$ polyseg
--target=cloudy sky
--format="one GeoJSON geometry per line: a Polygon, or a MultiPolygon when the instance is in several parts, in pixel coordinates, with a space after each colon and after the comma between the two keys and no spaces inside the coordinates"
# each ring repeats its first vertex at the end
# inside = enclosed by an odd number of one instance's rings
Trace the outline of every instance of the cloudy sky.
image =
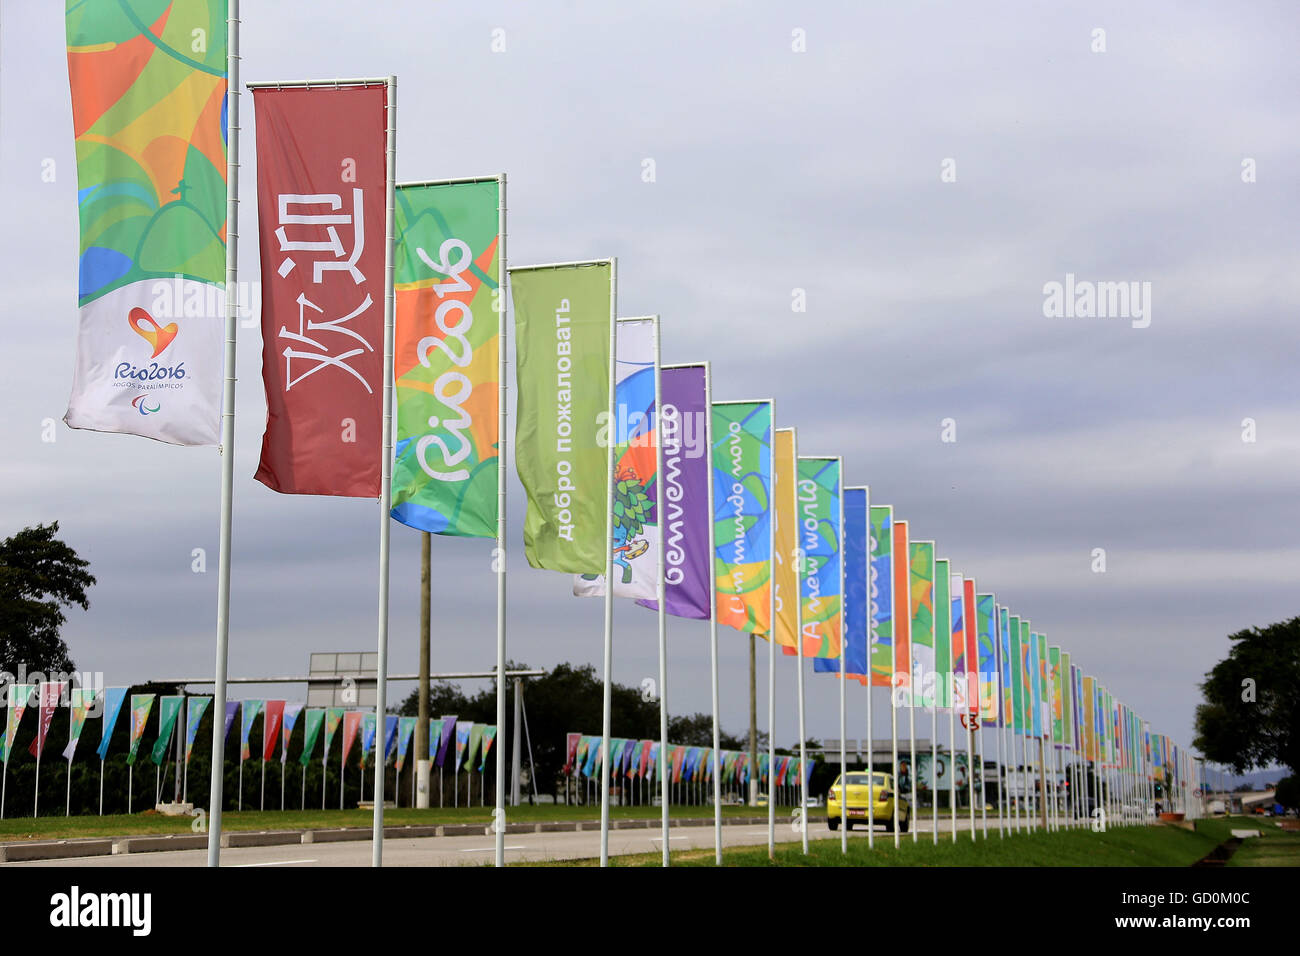
{"type": "MultiPolygon", "coordinates": [[[[866,484],[960,570],[1043,630],[1160,730],[1190,741],[1197,680],[1227,649],[1226,633],[1296,615],[1300,576],[1300,386],[1295,372],[1300,145],[1300,20],[1291,4],[1172,3],[816,4],[717,2],[479,4],[244,0],[244,81],[399,75],[399,180],[508,172],[512,263],[619,256],[621,314],[662,314],[664,361],[712,360],[716,398],[775,397],[780,425],[797,425],[804,453],[844,455],[849,483],[866,484]],[[1151,283],[1149,328],[1121,319],[1044,317],[1044,286],[1066,277],[1151,283]],[[807,312],[791,311],[794,289],[806,290],[807,312]],[[1105,548],[1106,573],[1093,573],[1093,549],[1105,548]],[[943,420],[954,419],[957,441],[942,441],[943,420]]],[[[54,519],[99,577],[89,613],[73,612],[66,633],[78,665],[116,683],[213,673],[219,471],[217,453],[65,428],[76,322],[77,189],[60,3],[5,0],[0,27],[0,175],[5,347],[0,392],[0,535],[54,519]],[[193,549],[206,549],[208,573],[191,571],[193,549]],[[54,443],[41,440],[45,419],[60,421],[54,443]]],[[[279,496],[253,480],[265,414],[257,327],[240,329],[230,674],[305,673],[309,652],[375,647],[377,502],[279,496]]],[[[537,666],[600,661],[602,602],[572,598],[567,577],[528,569],[518,542],[523,495],[511,470],[510,657],[537,666]]],[[[434,670],[486,669],[494,662],[494,586],[488,541],[434,540],[434,670]]],[[[419,535],[393,527],[391,668],[410,673],[417,664],[419,535]]],[[[707,626],[670,621],[670,708],[689,713],[709,709],[707,626]]],[[[657,672],[654,614],[622,603],[616,613],[615,679],[635,684],[657,672]]],[[[746,638],[722,632],[722,722],[737,733],[746,722],[746,638]]],[[[253,108],[245,96],[242,279],[257,278],[253,108]]],[[[809,735],[839,734],[832,678],[810,676],[809,735]]],[[[778,666],[778,743],[794,742],[794,667],[778,666]]],[[[866,737],[866,693],[852,691],[849,737],[866,737]]],[[[877,736],[888,735],[883,694],[876,710],[877,736]]]]}

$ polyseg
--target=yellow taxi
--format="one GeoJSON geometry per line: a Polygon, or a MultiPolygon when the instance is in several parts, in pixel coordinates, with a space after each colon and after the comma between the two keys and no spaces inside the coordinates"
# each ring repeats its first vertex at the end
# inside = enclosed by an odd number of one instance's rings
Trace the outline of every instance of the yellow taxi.
{"type": "Polygon", "coordinates": [[[847,773],[847,786],[846,815],[842,810],[840,800],[841,778],[837,777],[827,796],[827,820],[830,830],[837,830],[842,819],[850,831],[856,822],[867,826],[873,816],[875,824],[884,826],[887,831],[893,830],[895,801],[898,801],[898,819],[900,832],[907,832],[910,824],[910,808],[906,797],[897,792],[894,775],[878,772],[872,774],[863,771],[847,773]],[[871,818],[867,812],[871,802],[871,818]]]}

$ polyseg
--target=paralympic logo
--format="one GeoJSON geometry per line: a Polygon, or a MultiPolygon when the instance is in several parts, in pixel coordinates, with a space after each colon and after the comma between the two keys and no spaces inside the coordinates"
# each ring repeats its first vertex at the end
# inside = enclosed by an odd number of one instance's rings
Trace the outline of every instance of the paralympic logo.
{"type": "Polygon", "coordinates": [[[147,403],[148,393],[141,393],[132,400],[131,405],[138,410],[143,417],[160,411],[160,404],[156,402],[151,408],[147,403]]]}
{"type": "Polygon", "coordinates": [[[162,327],[147,310],[136,306],[129,311],[128,323],[133,330],[148,342],[153,349],[152,358],[156,358],[168,347],[178,334],[178,325],[174,322],[162,327]]]}

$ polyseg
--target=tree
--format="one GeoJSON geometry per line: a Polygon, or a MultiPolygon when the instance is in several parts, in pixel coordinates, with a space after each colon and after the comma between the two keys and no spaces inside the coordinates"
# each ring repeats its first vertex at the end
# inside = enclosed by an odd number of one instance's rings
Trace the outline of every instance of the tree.
{"type": "Polygon", "coordinates": [[[1275,801],[1288,809],[1300,809],[1300,777],[1292,775],[1280,781],[1276,786],[1275,801]]]}
{"type": "Polygon", "coordinates": [[[1294,770],[1300,767],[1300,616],[1264,627],[1242,630],[1228,637],[1233,645],[1227,657],[1214,666],[1200,686],[1206,702],[1197,706],[1195,747],[1211,762],[1229,765],[1238,773],[1279,763],[1294,770]]]}
{"type": "Polygon", "coordinates": [[[76,605],[88,610],[87,590],[97,582],[88,571],[89,563],[78,556],[75,550],[56,537],[60,525],[55,523],[26,528],[0,542],[0,669],[15,674],[20,664],[25,665],[28,672],[41,671],[49,673],[76,669],[60,630],[67,620],[63,609],[76,605]]]}

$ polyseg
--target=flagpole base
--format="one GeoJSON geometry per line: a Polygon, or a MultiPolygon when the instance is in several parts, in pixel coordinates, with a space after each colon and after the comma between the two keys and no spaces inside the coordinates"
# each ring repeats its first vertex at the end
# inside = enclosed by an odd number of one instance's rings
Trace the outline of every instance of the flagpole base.
{"type": "Polygon", "coordinates": [[[417,760],[416,769],[416,809],[428,809],[430,805],[429,795],[430,791],[430,782],[431,760],[417,760]]]}

